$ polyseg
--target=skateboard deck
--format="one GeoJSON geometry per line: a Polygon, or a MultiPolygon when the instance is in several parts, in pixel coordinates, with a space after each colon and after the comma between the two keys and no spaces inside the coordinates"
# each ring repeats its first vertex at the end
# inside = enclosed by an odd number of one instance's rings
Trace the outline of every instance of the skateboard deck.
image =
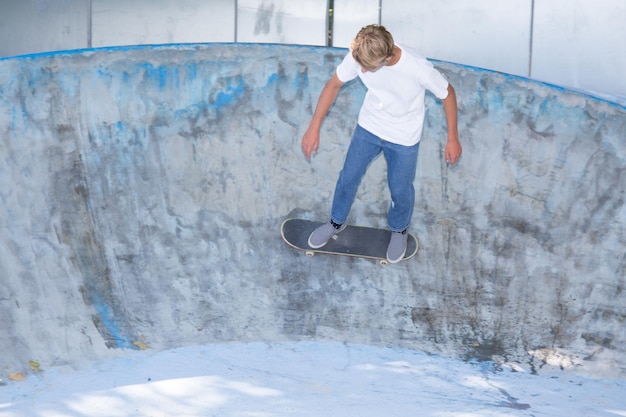
{"type": "MultiPolygon", "coordinates": [[[[333,238],[323,247],[316,249],[311,248],[308,244],[308,239],[311,233],[322,223],[299,219],[289,219],[284,221],[281,226],[281,235],[285,242],[293,248],[304,251],[309,256],[313,256],[317,253],[341,255],[373,259],[379,261],[382,265],[387,264],[386,254],[391,232],[385,229],[349,225],[341,232],[333,238]]],[[[417,239],[412,235],[408,233],[407,250],[403,261],[416,255],[418,248],[417,239]]]]}

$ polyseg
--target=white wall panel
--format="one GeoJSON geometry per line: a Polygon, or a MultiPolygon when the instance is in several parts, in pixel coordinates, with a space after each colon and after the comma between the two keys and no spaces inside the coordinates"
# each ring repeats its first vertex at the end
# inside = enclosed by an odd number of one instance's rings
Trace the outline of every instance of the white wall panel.
{"type": "Polygon", "coordinates": [[[379,0],[334,0],[333,23],[333,46],[342,47],[348,47],[360,29],[369,24],[379,24],[379,0]]]}
{"type": "MultiPolygon", "coordinates": [[[[390,29],[397,41],[416,48],[428,57],[462,63],[535,78],[561,85],[626,97],[626,0],[382,0],[334,0],[333,46],[347,47],[358,30],[366,24],[381,23],[390,29]]],[[[90,47],[122,45],[196,42],[262,42],[327,45],[327,0],[0,0],[0,57],[23,54],[90,47]]]]}
{"type": "Polygon", "coordinates": [[[37,1],[25,0],[0,0],[0,57],[5,56],[70,49],[84,48],[88,46],[88,24],[89,12],[88,3],[82,0],[37,1]]]}
{"type": "Polygon", "coordinates": [[[488,68],[514,74],[527,75],[529,66],[531,16],[532,4],[531,0],[442,0],[438,1],[426,0],[384,0],[381,21],[392,33],[397,42],[406,44],[415,48],[428,57],[488,68]]]}
{"type": "Polygon", "coordinates": [[[93,0],[93,47],[101,46],[147,44],[202,42],[234,42],[235,0],[213,0],[209,1],[191,0],[179,0],[175,1],[163,0],[93,0]]]}
{"type": "Polygon", "coordinates": [[[626,1],[600,0],[536,0],[534,37],[532,61],[532,77],[562,85],[580,87],[600,92],[608,92],[626,97],[626,1]]]}
{"type": "Polygon", "coordinates": [[[326,45],[327,34],[326,30],[327,20],[327,0],[300,0],[296,1],[284,0],[237,0],[237,42],[279,43],[318,45],[326,45]]]}

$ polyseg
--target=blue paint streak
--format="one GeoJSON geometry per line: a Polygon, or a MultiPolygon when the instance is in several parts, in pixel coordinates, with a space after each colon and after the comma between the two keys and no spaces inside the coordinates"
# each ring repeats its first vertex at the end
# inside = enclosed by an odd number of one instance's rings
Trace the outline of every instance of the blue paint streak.
{"type": "Polygon", "coordinates": [[[235,87],[229,86],[225,92],[221,92],[217,94],[215,102],[213,107],[219,108],[224,106],[232,102],[235,98],[243,93],[243,89],[239,86],[235,87]]]}
{"type": "Polygon", "coordinates": [[[158,73],[158,78],[159,86],[162,90],[166,85],[168,76],[167,68],[163,67],[165,66],[160,66],[157,71],[158,73]]]}
{"type": "MultiPolygon", "coordinates": [[[[118,46],[94,48],[86,48],[38,53],[4,57],[0,57],[0,62],[7,60],[25,60],[36,59],[40,57],[52,57],[83,54],[87,55],[95,53],[105,53],[119,51],[150,50],[156,51],[166,49],[197,51],[199,49],[211,46],[227,46],[234,49],[239,49],[252,48],[263,49],[267,48],[272,49],[302,49],[326,51],[341,53],[345,54],[349,49],[344,48],[304,45],[300,45],[245,43],[226,42],[222,43],[209,42],[207,43],[197,43],[189,44],[181,43],[125,46],[118,46]]],[[[526,77],[508,74],[497,71],[445,61],[433,59],[428,59],[434,63],[447,63],[476,72],[483,72],[503,75],[508,78],[521,80],[539,85],[544,85],[560,92],[573,92],[580,96],[598,101],[607,103],[613,106],[626,109],[626,105],[617,100],[612,100],[605,97],[599,97],[587,91],[564,87],[549,83],[531,79],[526,77]]]]}
{"type": "Polygon", "coordinates": [[[266,85],[268,86],[276,82],[277,82],[278,78],[278,74],[276,73],[274,73],[270,75],[267,80],[267,84],[266,85]]]}
{"type": "MultiPolygon", "coordinates": [[[[143,63],[138,63],[136,66],[135,74],[139,74],[143,73],[144,77],[151,82],[155,82],[159,89],[162,90],[166,88],[168,84],[168,79],[176,79],[177,82],[178,70],[171,70],[166,66],[160,66],[156,67],[151,63],[145,62],[143,63]]],[[[130,79],[126,73],[125,78],[126,80],[130,79]]]]}
{"type": "Polygon", "coordinates": [[[123,336],[119,329],[117,324],[111,312],[110,306],[101,299],[98,294],[92,292],[92,301],[97,312],[104,326],[114,338],[118,348],[124,348],[137,349],[128,338],[123,336]]]}
{"type": "Polygon", "coordinates": [[[187,71],[187,77],[190,79],[196,79],[197,77],[198,71],[198,67],[197,63],[193,62],[186,65],[187,71]]]}
{"type": "Polygon", "coordinates": [[[215,96],[213,102],[210,107],[214,109],[219,109],[223,107],[232,103],[242,96],[244,91],[244,87],[243,83],[241,79],[239,79],[238,84],[229,86],[223,91],[218,92],[215,96]]]}
{"type": "Polygon", "coordinates": [[[293,88],[297,90],[304,88],[308,85],[308,74],[304,73],[300,73],[296,75],[296,76],[293,83],[293,88]]]}

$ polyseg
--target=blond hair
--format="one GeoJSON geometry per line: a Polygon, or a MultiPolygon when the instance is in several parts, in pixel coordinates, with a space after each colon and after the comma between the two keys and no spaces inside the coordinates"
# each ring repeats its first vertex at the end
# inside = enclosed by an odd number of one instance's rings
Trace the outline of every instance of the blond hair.
{"type": "Polygon", "coordinates": [[[359,65],[366,69],[374,69],[383,65],[386,59],[392,56],[393,52],[394,41],[392,35],[388,32],[384,26],[373,24],[364,27],[359,31],[352,43],[350,48],[352,52],[353,57],[359,65]]]}

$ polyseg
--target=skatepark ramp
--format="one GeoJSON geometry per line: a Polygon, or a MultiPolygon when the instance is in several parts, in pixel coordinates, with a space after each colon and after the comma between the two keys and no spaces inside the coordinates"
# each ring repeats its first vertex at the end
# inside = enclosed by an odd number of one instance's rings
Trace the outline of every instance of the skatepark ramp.
{"type": "MultiPolygon", "coordinates": [[[[279,226],[286,217],[326,220],[334,185],[364,92],[358,81],[343,88],[324,125],[320,150],[309,163],[300,152],[300,141],[323,85],[346,51],[342,49],[280,45],[205,44],[99,49],[0,59],[0,317],[0,373],[28,371],[31,359],[46,367],[108,357],[129,349],[158,349],[232,341],[338,341],[407,348],[459,357],[514,362],[537,373],[545,362],[597,372],[611,368],[623,376],[626,364],[626,109],[619,104],[522,78],[444,62],[434,62],[456,88],[459,102],[460,136],[465,152],[456,167],[447,166],[442,155],[446,137],[442,104],[431,94],[415,183],[417,199],[411,230],[420,240],[420,250],[413,260],[384,268],[369,260],[327,256],[305,257],[280,239],[279,226]]],[[[384,227],[388,202],[384,161],[378,159],[364,178],[349,222],[366,226],[384,227]]]]}

